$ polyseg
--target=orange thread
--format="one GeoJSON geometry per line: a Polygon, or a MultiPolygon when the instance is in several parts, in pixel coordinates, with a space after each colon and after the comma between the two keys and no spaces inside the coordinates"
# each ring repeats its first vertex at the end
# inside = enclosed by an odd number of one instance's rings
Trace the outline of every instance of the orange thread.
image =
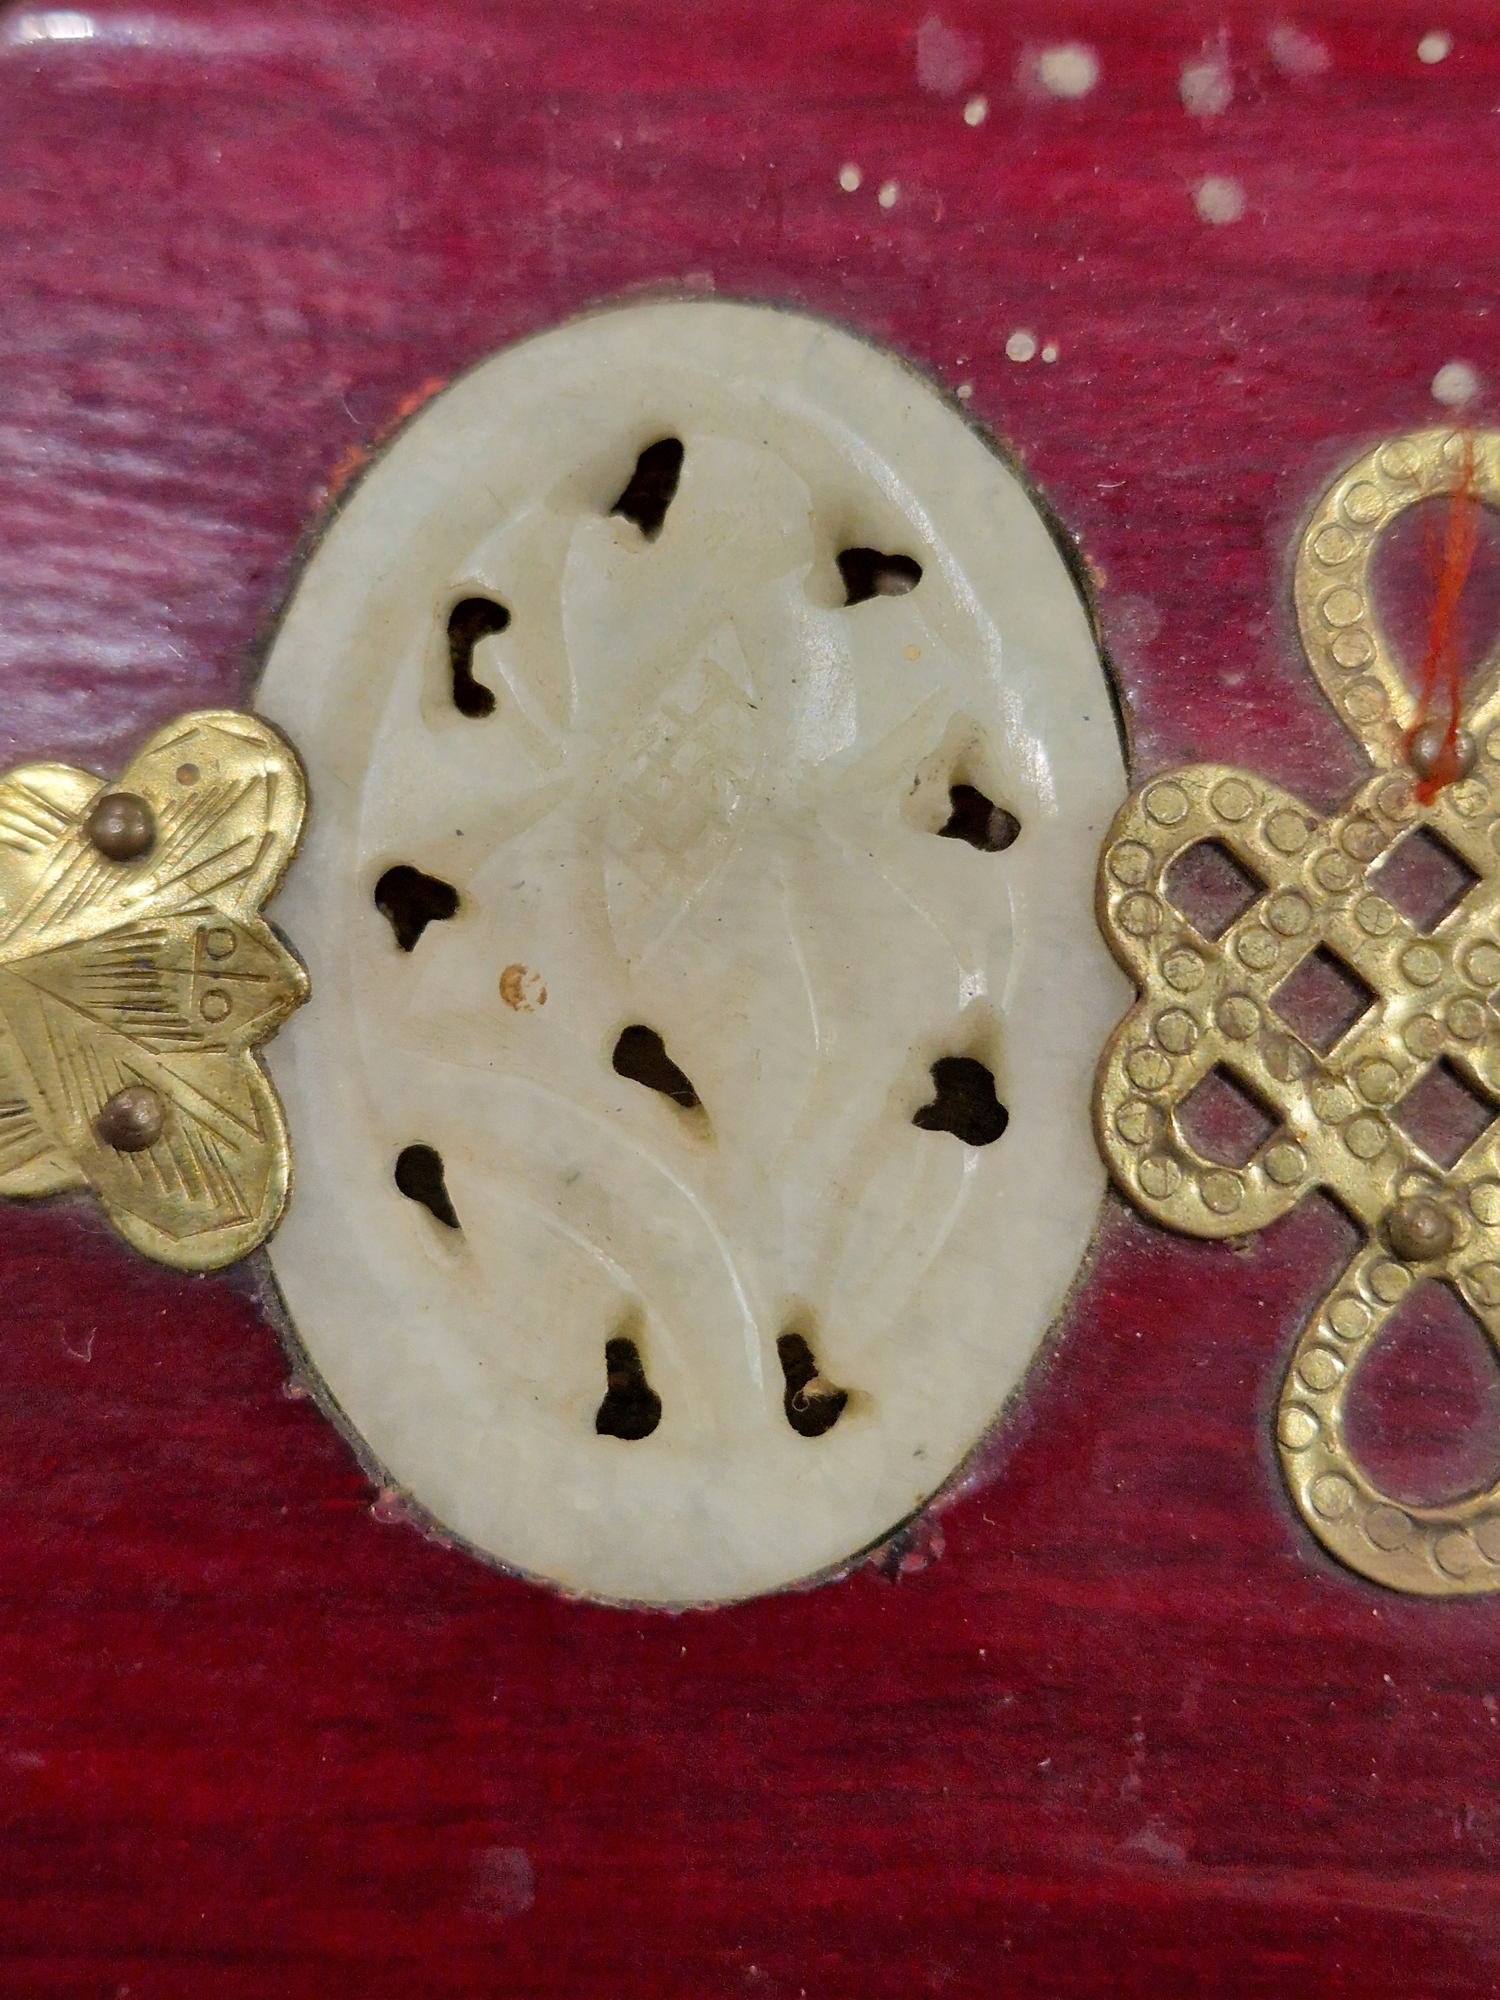
{"type": "Polygon", "coordinates": [[[1425,551],[1427,571],[1433,582],[1432,604],[1422,668],[1417,719],[1407,739],[1408,755],[1419,731],[1441,713],[1444,723],[1443,741],[1427,775],[1415,787],[1418,800],[1430,804],[1440,790],[1461,773],[1456,741],[1461,713],[1462,674],[1457,623],[1458,605],[1473,563],[1478,538],[1479,508],[1475,493],[1475,452],[1473,435],[1465,431],[1463,465],[1460,480],[1449,501],[1441,547],[1429,528],[1425,551]]]}

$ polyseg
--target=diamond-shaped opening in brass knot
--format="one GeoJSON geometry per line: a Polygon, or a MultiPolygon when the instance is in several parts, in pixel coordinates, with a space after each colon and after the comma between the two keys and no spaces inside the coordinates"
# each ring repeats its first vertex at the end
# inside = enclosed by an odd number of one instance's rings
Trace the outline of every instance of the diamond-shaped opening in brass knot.
{"type": "Polygon", "coordinates": [[[1169,900],[1206,940],[1217,941],[1261,895],[1266,885],[1238,861],[1231,851],[1218,840],[1205,840],[1194,844],[1174,861],[1164,877],[1169,900]]]}
{"type": "Polygon", "coordinates": [[[1177,1120],[1185,1141],[1203,1158],[1234,1169],[1246,1166],[1280,1122],[1261,1100],[1222,1064],[1209,1072],[1177,1107],[1177,1120]]]}
{"type": "Polygon", "coordinates": [[[1356,972],[1324,945],[1307,956],[1272,995],[1271,1007],[1286,1026],[1304,1042],[1324,1056],[1369,1011],[1378,996],[1356,972]]]}
{"type": "Polygon", "coordinates": [[[1480,1323],[1448,1285],[1428,1278],[1415,1284],[1396,1308],[1351,1384],[1345,1408],[1346,1436],[1357,1463],[1392,1498],[1410,1505],[1436,1505],[1489,1486],[1500,1471],[1500,1371],[1493,1348],[1480,1323]]]}
{"type": "Polygon", "coordinates": [[[1445,1168],[1451,1168],[1495,1120],[1500,1108],[1458,1072],[1446,1057],[1436,1063],[1390,1113],[1394,1121],[1432,1159],[1445,1168]]]}
{"type": "Polygon", "coordinates": [[[1428,933],[1461,902],[1480,877],[1456,852],[1431,829],[1422,826],[1401,840],[1368,879],[1371,886],[1417,928],[1428,933]]]}

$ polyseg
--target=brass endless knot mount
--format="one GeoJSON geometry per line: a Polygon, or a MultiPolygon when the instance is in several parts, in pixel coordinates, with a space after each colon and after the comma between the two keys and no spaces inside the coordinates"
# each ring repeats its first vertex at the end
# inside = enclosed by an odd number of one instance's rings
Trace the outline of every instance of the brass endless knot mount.
{"type": "Polygon", "coordinates": [[[33,1196],[73,1188],[92,1188],[113,1225],[140,1251],[177,1268],[204,1271],[245,1255],[270,1232],[284,1207],[290,1176],[288,1141],[279,1103],[252,1050],[307,996],[307,976],[257,913],[291,859],[303,818],[306,791],[295,755],[273,730],[245,713],[205,712],[181,717],[151,739],[116,785],[60,763],[20,766],[0,777],[0,1194],[33,1196]]]}
{"type": "Polygon", "coordinates": [[[1311,670],[1376,767],[1338,815],[1325,820],[1255,773],[1217,764],[1187,767],[1149,782],[1116,817],[1102,856],[1097,906],[1105,935],[1142,995],[1104,1051],[1095,1099],[1098,1139],[1117,1185],[1152,1219],[1197,1237],[1224,1238],[1266,1226],[1315,1189],[1328,1189],[1367,1236],[1302,1331],[1281,1391],[1277,1424],[1281,1461],[1296,1507],[1322,1544],[1350,1567],[1394,1589],[1429,1595],[1469,1595],[1500,1589],[1500,1485],[1439,1506],[1397,1504],[1356,1463],[1345,1436],[1346,1401],[1357,1372],[1418,1276],[1450,1283],[1500,1346],[1500,1122],[1492,1122],[1446,1171],[1402,1129],[1400,1104],[1442,1062],[1500,1119],[1500,649],[1477,670],[1462,725],[1474,742],[1473,769],[1423,804],[1408,769],[1408,740],[1418,708],[1371,606],[1370,563],[1378,534],[1410,505],[1463,489],[1491,508],[1500,507],[1500,432],[1463,435],[1439,428],[1389,441],[1346,470],[1317,506],[1298,551],[1294,601],[1311,670]],[[1203,1158],[1185,1138],[1179,1109],[1217,1066],[1260,1101],[1279,1122],[1242,1170],[1203,1158]],[[1371,882],[1372,871],[1418,830],[1446,845],[1478,879],[1430,932],[1416,927],[1371,882]],[[1368,987],[1372,1005],[1324,1052],[1292,1032],[1276,1011],[1277,991],[1321,947],[1368,987]],[[1262,889],[1217,940],[1201,934],[1173,903],[1166,883],[1176,861],[1202,841],[1227,849],[1262,889]]]}

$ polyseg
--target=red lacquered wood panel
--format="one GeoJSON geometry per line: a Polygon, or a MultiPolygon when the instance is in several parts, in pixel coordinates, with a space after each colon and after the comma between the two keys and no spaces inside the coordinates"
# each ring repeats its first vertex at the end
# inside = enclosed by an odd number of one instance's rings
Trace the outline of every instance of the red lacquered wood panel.
{"type": "MultiPolygon", "coordinates": [[[[16,1995],[201,1996],[712,1996],[1471,1996],[1500,1989],[1500,1600],[1439,1605],[1387,1596],[1326,1562],[1289,1515],[1269,1444],[1269,1415],[1292,1334],[1347,1246],[1324,1207],[1228,1248],[1166,1240],[1112,1202],[1062,1336],[962,1493],[899,1559],[822,1589],[707,1615],[637,1616],[564,1602],[427,1540],[376,1500],[345,1445],[295,1386],[252,1270],[205,1281],[140,1263],[69,1202],[0,1211],[0,1988],[16,1995]]],[[[113,766],[172,712],[247,697],[319,499],[425,385],[593,301],[654,285],[786,301],[831,314],[912,356],[1014,446],[1088,556],[1143,775],[1186,757],[1250,762],[1326,809],[1361,763],[1297,655],[1287,565],[1302,512],[1335,468],[1374,438],[1432,419],[1434,372],[1456,358],[1498,379],[1494,276],[1500,245],[1500,25],[1486,4],[1271,7],[731,0],[355,8],[261,0],[200,10],[141,6],[0,15],[0,753],[113,766]],[[1093,52],[1098,82],[1071,100],[1042,88],[1040,51],[1073,41],[1093,52]],[[1181,70],[1207,61],[1233,93],[1212,117],[1184,109],[1181,70]],[[1452,35],[1443,61],[1418,59],[1430,30],[1452,35]]],[[[1418,1328],[1433,1383],[1394,1381],[1369,1423],[1413,1427],[1419,1457],[1486,1404],[1490,1385],[1418,1328]]]]}

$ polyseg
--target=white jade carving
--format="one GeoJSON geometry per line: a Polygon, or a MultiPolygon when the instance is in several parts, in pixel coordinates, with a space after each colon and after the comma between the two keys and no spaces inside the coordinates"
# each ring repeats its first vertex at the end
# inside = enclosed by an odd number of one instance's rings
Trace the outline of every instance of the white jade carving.
{"type": "Polygon", "coordinates": [[[678,1604],[737,1598],[818,1574],[884,1537],[949,1477],[1020,1380],[1078,1271],[1105,1181],[1088,1122],[1095,1057],[1127,996],[1092,919],[1094,859],[1124,786],[1116,723],[1084,609],[1040,515],[1015,477],[929,385],[894,359],[825,324],[769,309],[713,302],[643,304],[596,314],[501,353],[432,401],[365,476],[319,546],[292,601],[257,699],[306,760],[312,806],[303,851],[272,913],[306,956],[313,996],[268,1052],[294,1138],[295,1194],[270,1256],[297,1329],[324,1386],[381,1467],[446,1529],[518,1569],[609,1599],[678,1604]]]}

